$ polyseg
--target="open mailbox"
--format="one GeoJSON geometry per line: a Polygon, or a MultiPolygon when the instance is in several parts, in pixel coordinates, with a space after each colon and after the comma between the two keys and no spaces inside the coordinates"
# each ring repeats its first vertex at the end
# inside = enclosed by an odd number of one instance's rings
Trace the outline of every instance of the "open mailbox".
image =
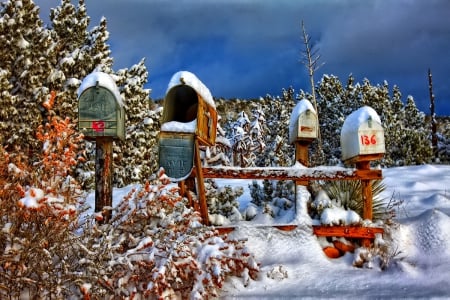
{"type": "Polygon", "coordinates": [[[344,122],[341,132],[342,161],[350,161],[373,160],[381,158],[385,152],[385,148],[384,131],[379,117],[375,110],[368,106],[364,106],[349,115],[344,122]]]}
{"type": "Polygon", "coordinates": [[[217,113],[213,99],[209,90],[194,74],[184,71],[175,73],[170,81],[164,100],[163,113],[161,124],[161,129],[159,137],[159,158],[160,166],[164,168],[168,176],[174,181],[180,181],[187,177],[191,172],[193,167],[194,143],[196,138],[201,146],[211,146],[215,145],[217,125],[217,113]]]}
{"type": "Polygon", "coordinates": [[[124,104],[113,79],[108,74],[100,72],[94,72],[85,77],[78,91],[78,125],[79,131],[83,133],[86,138],[109,137],[121,139],[125,139],[125,119],[124,104]]]}

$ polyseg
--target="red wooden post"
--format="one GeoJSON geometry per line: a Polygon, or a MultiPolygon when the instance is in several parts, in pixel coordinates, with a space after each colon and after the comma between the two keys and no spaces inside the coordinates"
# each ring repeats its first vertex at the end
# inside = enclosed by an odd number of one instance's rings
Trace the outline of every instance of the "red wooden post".
{"type": "MultiPolygon", "coordinates": [[[[296,141],[295,144],[295,160],[297,161],[306,167],[310,166],[309,165],[309,155],[308,151],[310,143],[309,141],[296,141]]],[[[295,185],[300,185],[307,186],[310,182],[306,180],[297,180],[295,185]]]]}
{"type": "MultiPolygon", "coordinates": [[[[363,208],[363,220],[369,219],[367,220],[372,220],[373,216],[372,205],[373,201],[372,188],[371,180],[367,179],[364,179],[360,181],[362,186],[363,208]]],[[[358,170],[370,170],[370,161],[360,161],[355,163],[358,170]]],[[[371,245],[371,240],[366,238],[362,239],[362,246],[369,248],[371,245]]]]}
{"type": "MultiPolygon", "coordinates": [[[[372,185],[371,180],[367,179],[362,179],[364,180],[361,180],[362,185],[363,207],[363,219],[367,219],[372,220],[373,216],[372,205],[373,200],[372,189],[372,185]]],[[[370,161],[364,161],[356,163],[356,168],[359,170],[370,170],[370,161]]]]}

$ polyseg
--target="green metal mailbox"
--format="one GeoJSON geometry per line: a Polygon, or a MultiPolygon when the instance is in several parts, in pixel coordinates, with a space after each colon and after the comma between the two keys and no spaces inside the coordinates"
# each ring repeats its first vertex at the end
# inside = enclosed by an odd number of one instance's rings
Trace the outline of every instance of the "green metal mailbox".
{"type": "Polygon", "coordinates": [[[93,72],[84,79],[78,91],[78,125],[79,131],[83,133],[86,138],[91,139],[98,137],[108,137],[117,138],[123,140],[125,137],[125,119],[124,104],[113,79],[108,74],[101,72],[93,72]]]}

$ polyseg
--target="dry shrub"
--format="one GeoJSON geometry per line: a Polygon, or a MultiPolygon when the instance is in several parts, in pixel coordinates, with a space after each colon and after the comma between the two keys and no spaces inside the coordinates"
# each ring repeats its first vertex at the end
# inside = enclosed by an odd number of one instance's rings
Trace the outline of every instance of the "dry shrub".
{"type": "Polygon", "coordinates": [[[37,137],[43,143],[44,149],[42,156],[38,163],[31,164],[27,156],[17,149],[9,153],[4,149],[0,147],[0,274],[0,298],[66,298],[73,294],[73,283],[79,280],[78,274],[72,272],[70,265],[72,245],[77,238],[72,232],[77,225],[77,209],[76,204],[80,194],[75,181],[69,176],[71,167],[76,151],[76,144],[79,138],[68,119],[63,121],[54,116],[47,125],[39,128],[37,137]]]}
{"type": "Polygon", "coordinates": [[[186,199],[180,196],[178,187],[167,187],[168,180],[161,169],[155,178],[141,187],[133,189],[113,211],[113,216],[107,224],[99,225],[94,221],[86,222],[83,239],[83,243],[88,250],[86,260],[87,274],[98,279],[98,285],[91,286],[91,293],[105,297],[125,297],[142,296],[154,299],[170,296],[182,298],[204,299],[217,296],[222,285],[228,276],[238,276],[243,278],[244,284],[248,284],[249,280],[256,278],[259,268],[253,257],[247,250],[243,241],[229,239],[219,236],[217,231],[200,224],[200,217],[198,213],[186,207],[185,203],[186,199]]]}
{"type": "Polygon", "coordinates": [[[186,199],[180,196],[178,188],[167,186],[169,182],[163,171],[154,176],[152,181],[137,187],[112,210],[112,218],[108,221],[98,222],[102,214],[86,214],[79,187],[75,180],[70,176],[77,161],[78,153],[77,145],[81,137],[75,131],[70,121],[53,117],[46,125],[39,128],[37,136],[44,146],[39,162],[31,164],[26,156],[17,149],[9,153],[0,147],[0,298],[29,299],[131,299],[139,296],[154,299],[169,297],[204,299],[217,296],[222,285],[228,276],[241,276],[245,285],[258,274],[259,267],[245,246],[245,241],[228,239],[212,229],[201,225],[199,214],[185,206],[186,199]]]}

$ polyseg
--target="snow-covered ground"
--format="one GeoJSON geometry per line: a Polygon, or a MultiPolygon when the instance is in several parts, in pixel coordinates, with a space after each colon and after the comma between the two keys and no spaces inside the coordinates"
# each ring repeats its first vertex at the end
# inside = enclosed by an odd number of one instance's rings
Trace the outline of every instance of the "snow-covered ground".
{"type": "MultiPolygon", "coordinates": [[[[269,227],[257,227],[243,224],[230,234],[235,237],[248,239],[247,245],[261,264],[260,277],[245,287],[241,279],[233,278],[225,284],[222,295],[226,299],[252,299],[331,298],[348,299],[359,298],[450,298],[450,165],[424,165],[418,166],[383,169],[383,177],[387,188],[383,195],[388,200],[393,197],[404,202],[398,207],[396,221],[398,225],[393,227],[393,242],[395,246],[392,255],[392,260],[387,270],[381,270],[375,259],[372,268],[357,268],[352,265],[355,254],[349,253],[337,259],[330,259],[326,257],[318,240],[312,233],[308,216],[302,213],[303,207],[298,208],[295,220],[300,226],[294,231],[283,231],[269,227]]],[[[227,180],[221,184],[240,185],[247,189],[251,181],[235,180],[227,180]]],[[[121,198],[129,188],[115,190],[114,197],[115,201],[121,198]]],[[[250,201],[248,190],[240,199],[243,205],[250,201]]]]}

